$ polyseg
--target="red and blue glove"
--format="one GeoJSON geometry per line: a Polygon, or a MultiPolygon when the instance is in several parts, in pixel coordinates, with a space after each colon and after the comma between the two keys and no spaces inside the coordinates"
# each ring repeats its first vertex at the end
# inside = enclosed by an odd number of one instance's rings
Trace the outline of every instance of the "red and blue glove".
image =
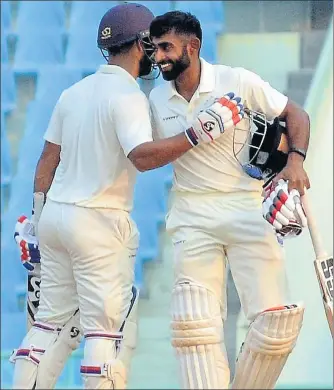
{"type": "Polygon", "coordinates": [[[288,182],[282,179],[278,181],[276,187],[271,181],[264,189],[264,199],[262,205],[262,209],[263,217],[273,226],[277,233],[283,237],[299,235],[302,231],[303,227],[307,227],[307,219],[302,206],[299,192],[296,190],[288,191],[288,182]]]}
{"type": "Polygon", "coordinates": [[[209,108],[200,112],[195,120],[189,129],[185,130],[185,134],[189,142],[194,146],[204,143],[209,143],[220,137],[221,134],[230,129],[232,129],[241,121],[244,116],[244,107],[241,102],[241,98],[236,96],[232,91],[214,102],[209,108]]]}
{"type": "Polygon", "coordinates": [[[34,226],[32,222],[25,216],[20,216],[15,226],[14,238],[19,248],[21,261],[24,267],[29,271],[34,271],[36,264],[39,264],[41,258],[37,239],[35,235],[34,226]]]}

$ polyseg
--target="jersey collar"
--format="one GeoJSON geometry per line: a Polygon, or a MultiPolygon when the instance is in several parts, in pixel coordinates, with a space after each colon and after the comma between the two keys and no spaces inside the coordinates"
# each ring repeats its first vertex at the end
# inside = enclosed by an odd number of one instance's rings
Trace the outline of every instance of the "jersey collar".
{"type": "MultiPolygon", "coordinates": [[[[200,58],[201,66],[201,74],[199,87],[198,89],[199,93],[206,93],[211,92],[214,90],[215,84],[215,74],[213,65],[207,62],[202,58],[200,58]]],[[[175,96],[179,95],[175,88],[175,84],[174,81],[172,81],[167,83],[168,93],[168,99],[170,99],[175,96]]]]}
{"type": "Polygon", "coordinates": [[[122,76],[126,78],[130,81],[137,85],[139,89],[139,85],[133,76],[129,73],[123,68],[119,66],[113,65],[100,65],[99,69],[98,69],[97,73],[114,74],[116,74],[122,76]]]}

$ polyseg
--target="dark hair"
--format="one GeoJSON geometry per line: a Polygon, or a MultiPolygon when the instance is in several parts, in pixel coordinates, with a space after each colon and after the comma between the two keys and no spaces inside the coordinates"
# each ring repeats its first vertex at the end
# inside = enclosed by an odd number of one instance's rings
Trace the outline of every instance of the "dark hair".
{"type": "Polygon", "coordinates": [[[158,38],[172,31],[173,29],[176,33],[188,35],[194,34],[202,43],[202,31],[201,26],[199,21],[195,16],[188,12],[176,11],[171,11],[156,17],[152,22],[150,26],[150,36],[158,38]]]}

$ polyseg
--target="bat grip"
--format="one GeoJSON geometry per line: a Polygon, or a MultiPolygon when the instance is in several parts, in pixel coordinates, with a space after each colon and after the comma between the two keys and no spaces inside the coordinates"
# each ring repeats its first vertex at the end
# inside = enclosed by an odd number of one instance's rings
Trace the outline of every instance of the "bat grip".
{"type": "Polygon", "coordinates": [[[308,223],[308,227],[310,235],[314,249],[316,257],[316,258],[320,258],[328,256],[324,248],[323,243],[321,239],[314,215],[311,207],[310,204],[308,195],[305,190],[304,194],[301,198],[302,205],[306,215],[308,223]]]}

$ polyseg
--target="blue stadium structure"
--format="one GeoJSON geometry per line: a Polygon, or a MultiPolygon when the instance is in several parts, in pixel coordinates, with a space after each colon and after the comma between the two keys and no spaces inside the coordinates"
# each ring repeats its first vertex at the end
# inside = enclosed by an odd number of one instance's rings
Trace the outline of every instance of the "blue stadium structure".
{"type": "MultiPolygon", "coordinates": [[[[43,137],[55,104],[63,90],[95,71],[105,61],[96,43],[97,28],[100,19],[106,10],[122,1],[6,1],[1,2],[1,245],[1,388],[11,388],[13,369],[8,357],[12,349],[17,347],[26,331],[25,297],[26,273],[19,260],[19,255],[13,237],[13,230],[17,217],[22,214],[31,215],[34,170],[44,144],[43,137]]],[[[193,12],[201,22],[203,30],[203,42],[201,55],[210,62],[218,63],[222,56],[220,49],[224,45],[224,55],[230,64],[234,61],[240,65],[240,57],[251,65],[257,57],[265,76],[270,73],[270,66],[265,65],[257,44],[260,34],[254,38],[253,29],[247,37],[247,28],[251,29],[260,13],[255,11],[249,16],[240,13],[240,4],[250,2],[198,1],[135,1],[149,7],[156,16],[174,9],[193,12]],[[246,34],[234,34],[239,30],[243,28],[246,34]]],[[[156,264],[161,252],[160,230],[164,223],[173,173],[171,164],[159,169],[138,174],[135,190],[132,216],[140,230],[140,245],[136,260],[135,272],[137,285],[145,290],[145,267],[156,264]]],[[[312,60],[311,65],[305,66],[307,72],[300,73],[297,65],[291,75],[295,86],[299,88],[297,95],[305,99],[309,86],[304,87],[304,82],[310,83],[322,45],[300,33],[302,37],[299,57],[312,60]]],[[[78,369],[83,350],[77,350],[66,367],[58,383],[59,388],[83,388],[78,369]]],[[[146,94],[153,86],[164,82],[161,77],[153,82],[140,81],[140,85],[146,94]]],[[[287,23],[292,20],[290,32],[298,25],[290,18],[300,14],[291,12],[282,23],[287,23]]],[[[253,2],[257,5],[267,3],[266,9],[272,7],[269,3],[282,4],[295,2],[253,2]]],[[[284,62],[294,65],[287,54],[279,66],[284,68],[284,62]]],[[[261,29],[266,27],[270,32],[270,26],[265,25],[270,13],[262,20],[261,29]]],[[[285,51],[296,41],[294,36],[289,45],[281,46],[285,51]]],[[[168,384],[172,375],[166,374],[168,384]]],[[[270,42],[271,37],[260,42],[270,42]]],[[[276,66],[275,61],[271,60],[270,64],[276,66]]],[[[293,97],[294,90],[288,91],[293,97]]]]}

